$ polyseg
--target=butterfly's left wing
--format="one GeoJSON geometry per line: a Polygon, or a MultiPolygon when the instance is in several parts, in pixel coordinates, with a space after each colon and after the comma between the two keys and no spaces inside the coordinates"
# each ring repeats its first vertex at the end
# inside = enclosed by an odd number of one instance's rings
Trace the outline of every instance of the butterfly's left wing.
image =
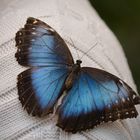
{"type": "Polygon", "coordinates": [[[44,115],[48,113],[52,112],[54,106],[61,94],[63,90],[65,81],[66,78],[69,73],[69,66],[72,66],[74,62],[72,56],[68,47],[64,41],[56,31],[51,27],[47,24],[40,20],[32,17],[29,17],[26,22],[25,26],[16,33],[15,41],[16,41],[17,52],[16,52],[15,56],[19,64],[23,66],[29,67],[31,67],[18,75],[18,83],[17,83],[19,98],[21,102],[23,107],[26,109],[29,114],[40,116],[44,115]]]}
{"type": "Polygon", "coordinates": [[[58,110],[59,116],[57,125],[66,131],[75,132],[83,130],[89,129],[101,123],[102,122],[114,121],[118,119],[122,119],[136,117],[138,114],[134,105],[140,103],[140,99],[132,89],[124,82],[115,76],[109,73],[102,70],[96,69],[95,68],[83,67],[81,70],[74,83],[73,86],[68,93],[64,98],[61,105],[58,110]]]}

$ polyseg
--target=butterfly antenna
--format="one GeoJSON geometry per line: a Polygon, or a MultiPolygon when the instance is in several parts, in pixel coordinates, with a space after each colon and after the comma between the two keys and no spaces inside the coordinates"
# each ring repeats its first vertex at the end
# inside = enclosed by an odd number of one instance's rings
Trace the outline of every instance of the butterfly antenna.
{"type": "Polygon", "coordinates": [[[95,47],[96,47],[97,43],[97,41],[93,46],[86,51],[81,57],[80,60],[90,51],[95,47]]]}
{"type": "Polygon", "coordinates": [[[37,18],[39,19],[44,18],[49,18],[53,16],[51,15],[46,15],[42,16],[38,16],[37,18]]]}
{"type": "Polygon", "coordinates": [[[80,58],[78,52],[78,50],[74,44],[74,43],[70,37],[71,42],[73,47],[75,48],[78,59],[79,61],[80,58]]]}

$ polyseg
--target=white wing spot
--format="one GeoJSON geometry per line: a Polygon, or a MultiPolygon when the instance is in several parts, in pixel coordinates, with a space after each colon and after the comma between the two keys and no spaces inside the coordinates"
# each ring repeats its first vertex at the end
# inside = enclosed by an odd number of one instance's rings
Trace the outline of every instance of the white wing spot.
{"type": "Polygon", "coordinates": [[[134,99],[136,96],[134,93],[132,98],[134,99]]]}
{"type": "Polygon", "coordinates": [[[123,85],[123,81],[121,80],[118,81],[123,85]]]}
{"type": "Polygon", "coordinates": [[[37,33],[33,32],[31,33],[34,35],[37,33]]]}
{"type": "Polygon", "coordinates": [[[127,97],[127,101],[130,101],[129,97],[127,97]]]}
{"type": "Polygon", "coordinates": [[[104,116],[100,117],[103,119],[104,119],[104,116]]]}
{"type": "Polygon", "coordinates": [[[120,117],[120,114],[118,112],[117,116],[120,117]]]}
{"type": "Polygon", "coordinates": [[[124,114],[128,115],[130,113],[127,112],[124,114]]]}
{"type": "Polygon", "coordinates": [[[136,112],[132,111],[132,115],[133,114],[136,112]]]}
{"type": "Polygon", "coordinates": [[[22,34],[22,32],[19,32],[20,37],[22,34]]]}
{"type": "Polygon", "coordinates": [[[21,44],[21,42],[23,41],[19,40],[19,44],[21,44]]]}
{"type": "Polygon", "coordinates": [[[39,21],[36,20],[32,23],[35,24],[39,21]]]}
{"type": "Polygon", "coordinates": [[[122,101],[125,102],[125,98],[122,98],[122,101]]]}
{"type": "Polygon", "coordinates": [[[53,32],[55,32],[55,30],[51,28],[49,30],[53,32]]]}

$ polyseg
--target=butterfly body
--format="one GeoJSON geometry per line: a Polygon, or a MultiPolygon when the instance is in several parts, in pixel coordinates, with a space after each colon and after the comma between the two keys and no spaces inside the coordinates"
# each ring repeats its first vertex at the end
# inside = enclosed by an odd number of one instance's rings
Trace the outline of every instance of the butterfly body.
{"type": "Polygon", "coordinates": [[[92,128],[97,125],[103,122],[114,121],[119,119],[123,119],[137,117],[138,113],[135,107],[135,105],[140,103],[140,99],[138,95],[122,80],[106,71],[95,68],[87,67],[81,67],[82,60],[77,60],[75,64],[70,51],[67,45],[57,32],[47,24],[37,19],[31,17],[28,18],[24,28],[20,29],[16,34],[16,43],[17,51],[15,56],[19,64],[30,68],[19,74],[17,83],[19,99],[23,107],[27,110],[28,114],[41,117],[48,114],[53,112],[54,107],[65,90],[67,92],[57,110],[58,120],[57,125],[64,130],[70,132],[76,133],[76,132],[92,128]]]}
{"type": "Polygon", "coordinates": [[[81,68],[80,64],[83,62],[81,60],[77,60],[75,64],[73,64],[70,68],[70,73],[65,82],[65,86],[66,90],[69,90],[71,88],[76,76],[79,74],[81,68]]]}

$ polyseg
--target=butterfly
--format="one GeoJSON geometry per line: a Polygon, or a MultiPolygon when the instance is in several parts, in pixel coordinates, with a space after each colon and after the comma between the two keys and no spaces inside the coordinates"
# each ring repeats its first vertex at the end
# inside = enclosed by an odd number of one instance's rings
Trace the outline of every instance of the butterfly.
{"type": "Polygon", "coordinates": [[[42,21],[33,17],[29,17],[26,23],[23,28],[18,31],[15,38],[17,50],[15,56],[19,64],[29,68],[18,75],[18,80],[17,84],[19,99],[23,107],[27,110],[28,114],[41,117],[54,112],[54,107],[58,101],[59,98],[62,97],[64,91],[66,91],[66,94],[63,98],[61,104],[57,108],[56,114],[58,117],[57,123],[56,125],[66,131],[74,133],[84,130],[90,129],[104,122],[114,121],[119,119],[123,119],[137,117],[138,113],[135,107],[135,105],[140,103],[140,97],[133,91],[131,87],[127,85],[124,81],[112,74],[100,69],[88,67],[81,67],[82,60],[78,60],[74,62],[72,55],[67,45],[57,32],[51,27],[42,21]]]}

